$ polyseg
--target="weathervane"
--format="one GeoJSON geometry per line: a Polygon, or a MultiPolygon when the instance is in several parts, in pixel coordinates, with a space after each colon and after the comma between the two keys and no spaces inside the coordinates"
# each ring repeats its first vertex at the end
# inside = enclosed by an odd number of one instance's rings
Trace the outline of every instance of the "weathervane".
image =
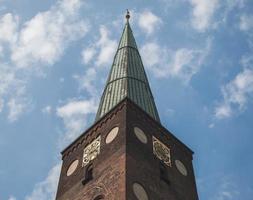
{"type": "Polygon", "coordinates": [[[130,15],[130,13],[128,9],[127,10],[126,18],[128,22],[129,21],[130,15]]]}

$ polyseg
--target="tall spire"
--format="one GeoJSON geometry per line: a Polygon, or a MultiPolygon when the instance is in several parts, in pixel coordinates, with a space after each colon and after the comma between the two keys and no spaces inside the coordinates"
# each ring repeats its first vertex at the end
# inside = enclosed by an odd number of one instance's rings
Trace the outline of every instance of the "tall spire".
{"type": "Polygon", "coordinates": [[[119,44],[111,69],[100,103],[96,116],[96,120],[100,119],[121,101],[125,98],[128,98],[134,102],[143,109],[143,110],[157,121],[160,122],[159,117],[147,78],[141,58],[129,23],[130,14],[127,9],[126,22],[119,44]]]}

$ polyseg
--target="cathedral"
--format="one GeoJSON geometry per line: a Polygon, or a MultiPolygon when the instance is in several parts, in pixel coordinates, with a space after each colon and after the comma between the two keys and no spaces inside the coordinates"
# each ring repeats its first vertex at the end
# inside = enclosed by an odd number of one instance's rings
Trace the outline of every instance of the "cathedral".
{"type": "Polygon", "coordinates": [[[57,191],[56,200],[198,200],[196,185],[192,162],[194,152],[190,149],[161,124],[159,116],[146,74],[129,21],[130,16],[128,11],[125,25],[99,105],[94,124],[90,127],[67,147],[62,152],[62,158],[63,162],[57,191]]]}

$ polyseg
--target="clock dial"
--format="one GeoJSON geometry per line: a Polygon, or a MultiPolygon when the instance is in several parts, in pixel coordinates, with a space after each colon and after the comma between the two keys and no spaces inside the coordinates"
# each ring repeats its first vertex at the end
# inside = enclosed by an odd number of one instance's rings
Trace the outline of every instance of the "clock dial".
{"type": "Polygon", "coordinates": [[[147,141],[147,136],[145,134],[140,128],[136,127],[134,127],[134,132],[136,136],[142,143],[146,144],[148,140],[147,141]]]}
{"type": "Polygon", "coordinates": [[[91,161],[95,159],[100,152],[100,146],[101,136],[98,137],[94,140],[87,146],[85,147],[83,157],[83,166],[85,166],[91,161]]]}
{"type": "Polygon", "coordinates": [[[143,186],[138,183],[134,183],[133,185],[133,189],[134,193],[138,200],[147,200],[149,199],[147,193],[143,187],[143,186]]]}
{"type": "Polygon", "coordinates": [[[72,175],[77,168],[79,161],[80,160],[76,160],[72,162],[67,171],[67,176],[68,176],[72,175]]]}
{"type": "Polygon", "coordinates": [[[118,133],[119,129],[119,127],[114,127],[108,134],[106,138],[106,144],[108,144],[112,142],[116,137],[118,133]]]}
{"type": "Polygon", "coordinates": [[[188,173],[186,168],[184,164],[179,160],[175,160],[175,164],[178,170],[182,175],[187,176],[188,173]]]}
{"type": "Polygon", "coordinates": [[[153,137],[153,152],[157,157],[158,158],[163,161],[166,165],[171,167],[171,161],[170,150],[167,146],[157,139],[158,138],[153,137]]]}

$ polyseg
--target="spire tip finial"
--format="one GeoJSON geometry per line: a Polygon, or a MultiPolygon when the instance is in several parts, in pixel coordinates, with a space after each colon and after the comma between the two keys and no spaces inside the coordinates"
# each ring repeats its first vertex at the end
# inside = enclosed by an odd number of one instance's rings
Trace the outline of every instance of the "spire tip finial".
{"type": "Polygon", "coordinates": [[[128,9],[127,10],[126,18],[127,20],[128,21],[130,17],[130,13],[128,9]]]}

